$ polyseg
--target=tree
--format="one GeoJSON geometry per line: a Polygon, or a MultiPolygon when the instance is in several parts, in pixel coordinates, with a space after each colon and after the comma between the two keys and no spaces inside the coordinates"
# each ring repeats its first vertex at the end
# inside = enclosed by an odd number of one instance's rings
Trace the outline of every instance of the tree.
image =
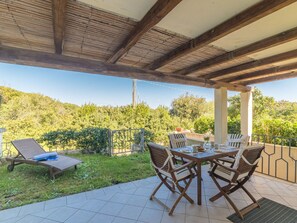
{"type": "Polygon", "coordinates": [[[205,98],[195,96],[186,94],[187,95],[183,95],[178,98],[173,100],[172,104],[172,108],[170,111],[171,115],[179,117],[181,120],[189,120],[193,121],[198,118],[202,115],[210,112],[213,111],[213,106],[212,104],[207,102],[205,98]]]}

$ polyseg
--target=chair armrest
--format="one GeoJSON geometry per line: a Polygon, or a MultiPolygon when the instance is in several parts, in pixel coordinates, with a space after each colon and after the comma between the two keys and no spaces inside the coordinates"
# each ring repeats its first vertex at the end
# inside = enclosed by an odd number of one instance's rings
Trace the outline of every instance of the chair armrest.
{"type": "Polygon", "coordinates": [[[220,163],[215,160],[213,160],[213,163],[215,163],[215,165],[212,171],[212,172],[217,168],[215,167],[219,166],[223,168],[232,172],[237,173],[238,171],[234,169],[224,165],[220,163]]]}
{"type": "Polygon", "coordinates": [[[182,165],[177,168],[173,168],[171,172],[176,172],[186,168],[190,168],[193,164],[194,166],[194,162],[190,162],[186,163],[182,165]]]}

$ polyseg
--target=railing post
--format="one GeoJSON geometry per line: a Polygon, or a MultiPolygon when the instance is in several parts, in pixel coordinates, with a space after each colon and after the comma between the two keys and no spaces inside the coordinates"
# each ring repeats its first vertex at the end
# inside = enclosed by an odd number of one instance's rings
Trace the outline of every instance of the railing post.
{"type": "Polygon", "coordinates": [[[113,134],[111,129],[108,129],[108,145],[109,143],[108,148],[109,151],[108,152],[111,157],[112,155],[112,151],[113,147],[112,143],[113,141],[112,137],[114,136],[112,136],[113,134]]]}
{"type": "Polygon", "coordinates": [[[3,155],[3,151],[2,146],[3,140],[3,136],[2,135],[4,131],[5,133],[6,129],[4,128],[0,128],[0,159],[3,155]]]}
{"type": "Polygon", "coordinates": [[[144,152],[144,132],[145,132],[143,128],[141,128],[141,142],[140,140],[141,148],[141,152],[144,152]]]}

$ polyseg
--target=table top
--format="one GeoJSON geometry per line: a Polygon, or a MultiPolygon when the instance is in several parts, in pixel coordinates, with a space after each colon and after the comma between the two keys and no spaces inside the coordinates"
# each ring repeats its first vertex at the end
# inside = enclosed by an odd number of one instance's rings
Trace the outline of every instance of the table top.
{"type": "Polygon", "coordinates": [[[188,146],[186,147],[171,149],[173,155],[174,155],[188,159],[194,161],[199,162],[211,160],[228,156],[236,155],[238,151],[238,149],[236,148],[226,148],[218,150],[213,149],[213,151],[209,152],[210,151],[198,152],[191,152],[193,151],[191,146],[188,146]]]}

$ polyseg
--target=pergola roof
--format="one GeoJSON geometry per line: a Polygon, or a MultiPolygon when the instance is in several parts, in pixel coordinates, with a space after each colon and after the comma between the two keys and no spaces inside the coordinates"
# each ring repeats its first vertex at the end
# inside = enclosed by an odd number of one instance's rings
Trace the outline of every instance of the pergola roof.
{"type": "Polygon", "coordinates": [[[243,1],[231,0],[110,0],[10,0],[0,2],[0,61],[5,62],[37,66],[140,79],[218,88],[223,86],[230,90],[245,91],[251,89],[246,85],[288,78],[296,77],[297,63],[297,0],[247,0],[243,1]]]}

